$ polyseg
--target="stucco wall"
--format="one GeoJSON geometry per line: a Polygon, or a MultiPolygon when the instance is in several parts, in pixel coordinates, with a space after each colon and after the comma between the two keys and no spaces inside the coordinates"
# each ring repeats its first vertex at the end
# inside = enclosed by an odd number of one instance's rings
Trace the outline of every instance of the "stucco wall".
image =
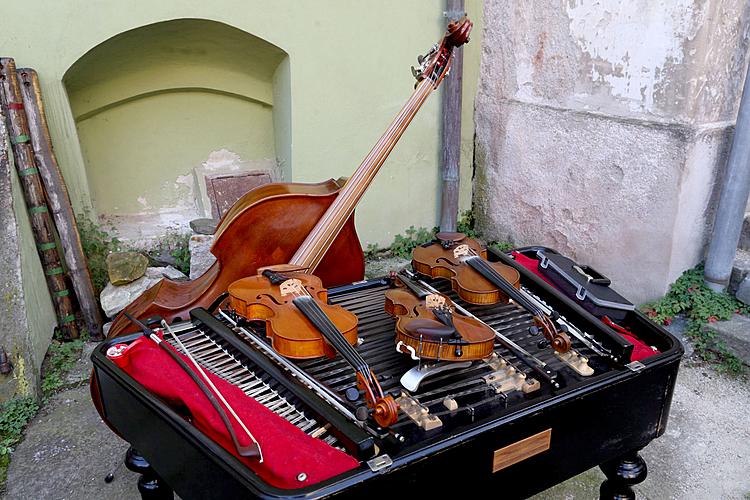
{"type": "Polygon", "coordinates": [[[476,104],[476,203],[481,227],[492,237],[552,246],[609,275],[625,295],[637,302],[659,297],[681,272],[701,260],[711,220],[711,201],[715,194],[715,183],[723,168],[746,68],[750,8],[740,0],[601,1],[576,0],[568,2],[487,2],[480,85],[476,104]]]}
{"type": "Polygon", "coordinates": [[[13,369],[9,375],[0,375],[0,402],[15,395],[25,396],[35,395],[39,386],[39,370],[57,321],[34,242],[22,192],[13,162],[8,139],[6,133],[5,116],[0,111],[0,225],[3,231],[2,245],[0,245],[0,275],[3,279],[0,285],[0,345],[5,350],[13,369]]]}
{"type": "MultiPolygon", "coordinates": [[[[273,2],[223,0],[202,3],[183,0],[165,2],[133,1],[125,9],[120,2],[44,2],[39,0],[4,6],[4,18],[15,19],[0,32],[0,48],[22,66],[34,67],[39,73],[55,149],[77,212],[89,207],[104,214],[119,209],[144,212],[168,210],[161,201],[164,179],[157,186],[147,185],[154,175],[144,170],[139,153],[150,153],[149,164],[177,170],[176,163],[185,163],[181,174],[222,148],[237,154],[241,160],[253,160],[250,156],[270,154],[271,150],[252,149],[269,142],[284,143],[273,151],[289,181],[313,181],[350,175],[410,94],[414,82],[409,70],[417,57],[439,39],[445,25],[443,1],[410,3],[388,2],[281,1],[273,2]],[[128,116],[119,116],[105,126],[129,137],[128,143],[157,139],[163,148],[147,147],[143,152],[119,151],[123,159],[113,166],[122,171],[133,156],[133,166],[125,172],[111,173],[100,160],[88,171],[85,154],[99,155],[106,148],[99,144],[93,152],[81,151],[79,138],[92,137],[86,143],[95,144],[105,124],[76,122],[70,104],[80,107],[74,90],[63,85],[64,74],[87,52],[123,32],[158,22],[184,18],[216,21],[241,30],[272,44],[289,56],[274,72],[269,100],[285,93],[290,97],[279,104],[288,114],[278,117],[275,102],[271,135],[247,131],[248,151],[237,146],[238,137],[208,137],[205,143],[180,146],[180,137],[191,122],[176,124],[183,102],[159,103],[174,112],[158,124],[160,131],[158,138],[147,137],[145,131],[128,129],[128,116]],[[106,187],[110,173],[114,186],[106,187]]],[[[408,225],[434,226],[438,216],[439,96],[432,97],[417,116],[358,209],[357,224],[363,243],[387,243],[408,225]]],[[[469,162],[473,153],[471,112],[478,71],[481,36],[478,28],[465,52],[463,158],[469,162]]],[[[222,109],[220,103],[196,103],[199,113],[230,123],[240,134],[248,129],[248,121],[264,120],[262,110],[222,109]]],[[[464,162],[461,208],[469,208],[471,168],[464,162]]],[[[467,1],[467,10],[481,27],[480,1],[467,1]]],[[[148,112],[145,101],[141,109],[123,107],[120,114],[148,112]]],[[[174,191],[179,176],[175,176],[165,191],[174,191]]]]}

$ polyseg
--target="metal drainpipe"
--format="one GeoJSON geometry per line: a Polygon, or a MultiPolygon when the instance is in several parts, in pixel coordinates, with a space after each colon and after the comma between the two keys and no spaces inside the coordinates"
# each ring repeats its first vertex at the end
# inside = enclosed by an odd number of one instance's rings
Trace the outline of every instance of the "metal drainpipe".
{"type": "Polygon", "coordinates": [[[706,285],[713,290],[719,292],[724,291],[729,282],[742,227],[750,189],[750,65],[745,80],[730,153],[727,163],[727,170],[724,178],[705,265],[704,278],[706,285]]]}
{"type": "MultiPolygon", "coordinates": [[[[442,124],[442,184],[440,230],[446,232],[456,231],[458,206],[460,174],[461,120],[463,56],[463,48],[459,48],[454,51],[454,59],[448,76],[444,78],[443,87],[442,124]]],[[[464,0],[447,0],[445,16],[451,21],[456,20],[464,14],[464,0]]]]}

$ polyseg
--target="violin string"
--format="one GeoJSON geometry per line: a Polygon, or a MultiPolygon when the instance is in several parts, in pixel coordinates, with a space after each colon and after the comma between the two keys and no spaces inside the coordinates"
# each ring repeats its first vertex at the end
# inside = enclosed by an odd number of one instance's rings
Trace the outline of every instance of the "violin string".
{"type": "MultiPolygon", "coordinates": [[[[321,229],[315,233],[314,238],[308,238],[304,251],[304,261],[313,269],[319,264],[325,251],[332,243],[346,220],[350,217],[356,204],[361,197],[384,162],[386,157],[395,146],[398,137],[390,137],[393,131],[389,130],[387,136],[387,146],[381,146],[380,141],[376,148],[381,150],[375,159],[364,169],[357,169],[363,173],[355,176],[346,183],[353,187],[347,190],[338,197],[341,201],[336,200],[326,214],[332,214],[322,223],[315,227],[321,229]],[[328,219],[334,218],[333,223],[328,219]]],[[[402,133],[428,95],[427,93],[417,105],[413,111],[402,121],[394,122],[394,128],[397,124],[399,138],[402,133]]]]}
{"type": "MultiPolygon", "coordinates": [[[[349,201],[350,195],[355,196],[357,189],[361,184],[360,177],[364,176],[373,166],[375,161],[372,157],[382,151],[384,143],[390,142],[393,138],[391,136],[394,130],[401,127],[403,116],[412,104],[418,93],[415,91],[392,122],[389,127],[365,158],[360,166],[354,173],[347,183],[351,188],[347,189],[344,187],[343,191],[334,202],[334,205],[339,205],[349,201]]],[[[328,220],[338,212],[328,210],[321,221],[320,228],[327,227],[328,220]]]]}
{"type": "Polygon", "coordinates": [[[291,263],[305,265],[311,269],[315,268],[319,263],[325,251],[335,238],[343,225],[342,222],[348,219],[351,215],[355,206],[372,181],[387,157],[395,146],[398,140],[432,91],[431,85],[419,85],[387,130],[346,184],[341,193],[328,209],[321,220],[315,227],[292,258],[291,263]]]}
{"type": "Polygon", "coordinates": [[[326,335],[321,330],[325,337],[344,358],[347,361],[352,365],[354,369],[366,376],[369,376],[369,368],[366,362],[340,332],[318,305],[312,295],[307,289],[303,287],[304,293],[294,292],[296,298],[309,298],[313,307],[310,308],[311,312],[317,316],[318,322],[322,325],[329,322],[336,330],[338,334],[326,335]]]}
{"type": "Polygon", "coordinates": [[[495,269],[484,259],[473,248],[469,247],[469,253],[471,258],[467,260],[469,264],[486,277],[491,276],[497,279],[493,283],[500,287],[504,292],[523,307],[536,316],[543,316],[543,312],[528,301],[521,292],[516,289],[495,269]],[[483,269],[476,269],[480,267],[483,269]]]}

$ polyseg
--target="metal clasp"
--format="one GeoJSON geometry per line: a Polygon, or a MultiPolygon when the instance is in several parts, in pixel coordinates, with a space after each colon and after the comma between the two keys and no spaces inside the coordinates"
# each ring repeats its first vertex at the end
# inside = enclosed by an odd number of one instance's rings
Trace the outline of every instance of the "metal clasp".
{"type": "Polygon", "coordinates": [[[373,472],[378,472],[386,468],[391,466],[393,463],[392,459],[390,458],[388,454],[385,454],[374,457],[366,463],[373,472]]]}

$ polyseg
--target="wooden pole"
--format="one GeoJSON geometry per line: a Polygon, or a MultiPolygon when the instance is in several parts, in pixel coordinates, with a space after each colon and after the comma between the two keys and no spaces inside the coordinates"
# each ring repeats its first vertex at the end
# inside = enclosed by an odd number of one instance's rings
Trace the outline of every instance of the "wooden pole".
{"type": "Polygon", "coordinates": [[[4,109],[12,145],[15,162],[30,218],[32,228],[50,293],[54,303],[58,317],[58,324],[65,338],[78,338],[78,332],[69,292],[66,287],[63,271],[54,236],[53,222],[49,212],[44,191],[38,171],[33,150],[30,143],[30,136],[21,94],[16,74],[15,61],[10,58],[0,58],[0,101],[4,109]]]}
{"type": "Polygon", "coordinates": [[[24,68],[17,71],[31,138],[31,143],[47,196],[48,205],[57,229],[67,267],[89,334],[95,339],[101,339],[102,318],[94,290],[86,258],[82,246],[68,192],[53,149],[45,113],[38,76],[35,70],[24,68]]]}
{"type": "MultiPolygon", "coordinates": [[[[444,232],[455,232],[457,224],[460,175],[461,121],[462,95],[463,49],[454,50],[454,58],[450,72],[444,80],[442,111],[442,164],[441,168],[442,182],[440,230],[444,232]]],[[[451,21],[460,18],[464,12],[464,0],[446,0],[446,15],[451,21]]]]}

